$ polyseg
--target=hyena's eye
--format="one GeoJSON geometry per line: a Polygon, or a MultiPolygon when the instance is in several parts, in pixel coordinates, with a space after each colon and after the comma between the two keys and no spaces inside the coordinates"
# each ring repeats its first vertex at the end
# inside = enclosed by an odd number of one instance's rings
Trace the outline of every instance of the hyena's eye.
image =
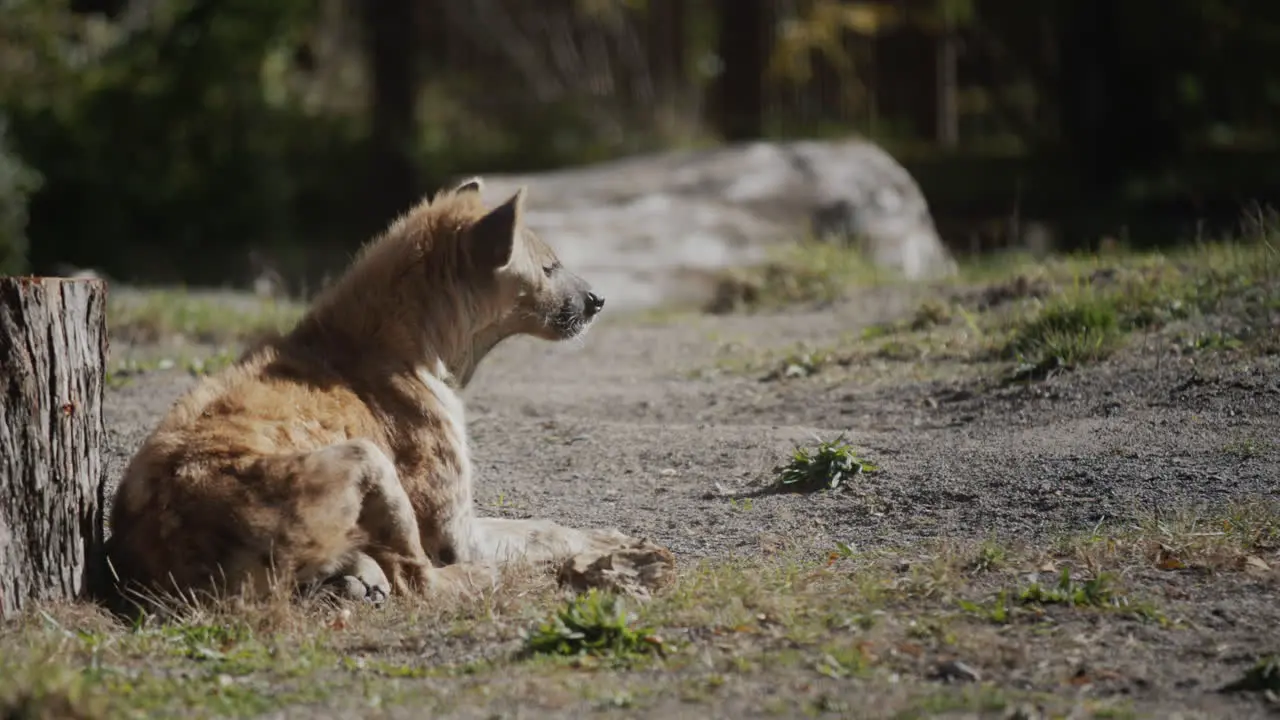
{"type": "Polygon", "coordinates": [[[557,261],[550,264],[543,266],[543,271],[546,276],[549,277],[557,270],[561,268],[561,263],[557,261]]]}

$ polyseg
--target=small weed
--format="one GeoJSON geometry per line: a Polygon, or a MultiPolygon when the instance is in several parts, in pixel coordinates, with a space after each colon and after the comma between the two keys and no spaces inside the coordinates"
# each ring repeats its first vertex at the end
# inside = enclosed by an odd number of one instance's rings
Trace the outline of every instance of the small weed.
{"type": "Polygon", "coordinates": [[[895,326],[888,324],[876,324],[867,326],[863,329],[860,335],[862,340],[872,340],[886,337],[894,333],[896,330],[895,326]]]}
{"type": "Polygon", "coordinates": [[[848,645],[842,644],[834,647],[828,647],[815,664],[815,670],[821,674],[834,679],[848,678],[865,673],[870,666],[871,661],[865,647],[859,644],[848,645]]]}
{"type": "Polygon", "coordinates": [[[951,322],[952,318],[951,307],[936,300],[931,299],[923,302],[916,310],[910,322],[910,329],[916,331],[926,330],[936,326],[945,325],[951,322]]]}
{"type": "Polygon", "coordinates": [[[821,442],[815,449],[796,447],[788,464],[774,468],[777,474],[776,487],[799,492],[811,492],[824,489],[836,491],[849,477],[878,470],[876,466],[859,458],[851,446],[846,441],[842,435],[833,440],[821,442]]]}
{"type": "Polygon", "coordinates": [[[1244,342],[1240,339],[1231,335],[1220,332],[1206,332],[1187,339],[1184,346],[1189,350],[1208,351],[1219,351],[1236,350],[1244,347],[1244,342]]]}
{"type": "Polygon", "coordinates": [[[1064,604],[1069,606],[1108,607],[1124,600],[1113,591],[1110,575],[1100,574],[1082,583],[1077,583],[1071,578],[1070,569],[1063,567],[1056,586],[1046,587],[1037,582],[1031,583],[1018,594],[1017,599],[1020,604],[1035,604],[1039,605],[1064,604]]]}
{"type": "Polygon", "coordinates": [[[834,559],[849,559],[855,557],[857,553],[855,548],[851,545],[842,541],[837,541],[835,550],[830,553],[830,557],[834,559]]]}
{"type": "Polygon", "coordinates": [[[920,359],[924,354],[923,348],[918,344],[900,340],[887,340],[875,351],[874,356],[885,360],[892,360],[908,362],[920,359]]]}
{"type": "Polygon", "coordinates": [[[1007,554],[1004,548],[990,540],[980,546],[974,558],[969,562],[968,567],[972,572],[981,573],[1000,569],[1006,564],[1007,554]]]}
{"type": "Polygon", "coordinates": [[[1006,589],[1000,590],[992,600],[985,603],[978,603],[962,600],[958,602],[962,609],[997,624],[1007,624],[1021,608],[1040,608],[1050,605],[1062,605],[1074,608],[1090,608],[1123,611],[1141,619],[1164,623],[1166,619],[1154,608],[1145,604],[1135,604],[1126,596],[1115,591],[1112,577],[1106,573],[1100,573],[1081,583],[1071,578],[1070,568],[1063,568],[1055,585],[1047,586],[1034,582],[1013,593],[1006,589]]]}
{"type": "Polygon", "coordinates": [[[743,512],[749,512],[754,509],[753,498],[735,498],[730,500],[730,506],[736,510],[743,512]]]}
{"type": "Polygon", "coordinates": [[[772,381],[788,378],[807,377],[817,374],[820,370],[838,360],[834,354],[827,350],[814,350],[795,353],[787,356],[772,370],[761,379],[765,381],[772,381]]]}
{"type": "Polygon", "coordinates": [[[1220,688],[1219,692],[1225,693],[1232,692],[1263,692],[1272,694],[1280,693],[1280,655],[1262,658],[1240,678],[1220,688]]]}
{"type": "Polygon", "coordinates": [[[1011,607],[1007,590],[1000,590],[992,600],[986,603],[977,603],[961,599],[958,604],[962,610],[983,618],[995,624],[1006,624],[1009,620],[1011,607]]]}
{"type": "Polygon", "coordinates": [[[587,655],[622,659],[659,652],[663,649],[661,640],[654,635],[651,629],[631,627],[636,618],[625,610],[617,596],[599,592],[593,588],[586,593],[575,597],[526,636],[526,651],[538,655],[571,656],[587,655]]]}
{"type": "Polygon", "coordinates": [[[1223,451],[1242,460],[1254,459],[1266,455],[1275,449],[1275,443],[1264,439],[1250,437],[1232,441],[1223,447],[1223,451]]]}

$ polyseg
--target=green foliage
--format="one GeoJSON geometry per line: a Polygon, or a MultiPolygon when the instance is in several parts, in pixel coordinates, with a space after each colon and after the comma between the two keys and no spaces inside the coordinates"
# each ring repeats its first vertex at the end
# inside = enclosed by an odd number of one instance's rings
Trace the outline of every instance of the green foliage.
{"type": "Polygon", "coordinates": [[[301,304],[272,300],[260,301],[193,292],[180,289],[114,293],[109,299],[107,311],[108,326],[114,338],[132,342],[149,343],[179,335],[190,341],[213,344],[250,341],[257,335],[286,331],[300,319],[305,309],[301,304]]]}
{"type": "Polygon", "coordinates": [[[1269,656],[1261,659],[1251,667],[1238,679],[1220,688],[1219,692],[1260,692],[1273,694],[1280,693],[1280,656],[1269,656]]]}
{"type": "Polygon", "coordinates": [[[1085,298],[1065,300],[1046,307],[1029,323],[1018,329],[1006,347],[1006,353],[1023,362],[1039,368],[1045,368],[1051,365],[1069,367],[1106,358],[1114,349],[1119,327],[1118,315],[1114,305],[1104,300],[1085,298]]]}
{"type": "Polygon", "coordinates": [[[353,204],[334,180],[358,169],[359,134],[353,122],[333,117],[310,118],[302,106],[274,101],[263,73],[270,57],[290,45],[292,31],[312,12],[309,0],[277,2],[173,0],[159,3],[149,22],[133,28],[60,10],[53,3],[24,3],[15,16],[15,50],[41,58],[34,71],[14,74],[0,85],[0,106],[9,110],[14,138],[23,157],[45,175],[46,182],[31,210],[31,262],[43,266],[65,260],[99,269],[116,278],[217,284],[244,277],[247,248],[283,249],[305,236],[314,244],[352,235],[353,204]]]}
{"type": "Polygon", "coordinates": [[[969,569],[978,573],[993,571],[1001,568],[1007,563],[1007,551],[1000,545],[990,540],[982,544],[969,564],[969,569]]]}
{"type": "MultiPolygon", "coordinates": [[[[1267,304],[1276,294],[1280,277],[1280,256],[1270,242],[1274,229],[1267,225],[1254,230],[1252,236],[1243,241],[1206,244],[1162,254],[1136,255],[1122,263],[1075,269],[1074,282],[1058,292],[1035,314],[1015,320],[1003,349],[1004,356],[1024,363],[1022,373],[1036,373],[1059,368],[1068,368],[1104,359],[1117,349],[1128,333],[1159,328],[1176,321],[1207,314],[1226,316],[1243,325],[1242,333],[1265,333],[1269,322],[1267,304]]],[[[1238,348],[1244,344],[1239,337],[1225,338],[1220,334],[1200,338],[1191,344],[1197,348],[1238,348]]]]}
{"type": "Polygon", "coordinates": [[[1122,599],[1115,594],[1109,575],[1100,574],[1082,583],[1073,580],[1069,568],[1063,567],[1056,585],[1046,587],[1034,581],[1017,594],[1017,601],[1022,604],[1064,604],[1070,606],[1105,607],[1113,605],[1122,599]]]}
{"type": "Polygon", "coordinates": [[[704,309],[709,312],[720,313],[777,309],[797,305],[830,303],[842,299],[849,289],[861,285],[872,285],[895,277],[894,273],[874,267],[856,248],[809,240],[776,249],[768,261],[756,266],[725,271],[720,276],[712,299],[704,309]]]}
{"type": "Polygon", "coordinates": [[[1157,609],[1147,604],[1134,602],[1127,596],[1116,591],[1113,577],[1107,573],[1099,573],[1087,580],[1080,582],[1072,578],[1070,568],[1063,567],[1055,584],[1047,586],[1035,581],[1017,590],[1001,589],[990,602],[978,603],[963,600],[959,601],[961,609],[997,624],[1009,623],[1019,612],[1026,612],[1025,607],[1037,612],[1045,606],[1058,605],[1074,608],[1089,608],[1121,612],[1146,620],[1165,621],[1157,609]]]}
{"type": "Polygon", "coordinates": [[[845,442],[843,434],[833,440],[821,442],[816,448],[795,447],[790,462],[774,469],[777,474],[776,488],[802,492],[811,492],[824,489],[835,490],[853,476],[878,470],[876,466],[859,458],[852,447],[845,442]]]}
{"type": "MultiPolygon", "coordinates": [[[[342,15],[313,0],[154,0],[126,19],[78,12],[57,0],[23,0],[0,4],[0,111],[9,118],[10,149],[0,137],[0,269],[13,269],[25,254],[38,267],[65,260],[127,280],[208,283],[242,280],[247,248],[267,249],[281,264],[314,280],[347,258],[353,246],[388,220],[372,211],[367,57],[342,15]]],[[[531,171],[700,142],[713,113],[697,113],[718,70],[709,59],[720,11],[715,4],[579,0],[545,7],[504,2],[508,22],[484,23],[482,4],[462,2],[436,14],[469,20],[455,37],[418,37],[425,56],[404,60],[424,66],[408,154],[414,159],[422,192],[462,173],[531,171]],[[682,67],[662,67],[679,56],[682,67]]],[[[904,136],[904,148],[934,135],[927,105],[886,90],[934,61],[911,50],[912,63],[891,62],[903,75],[868,72],[885,59],[849,39],[909,27],[930,36],[948,27],[975,28],[964,41],[999,64],[1000,83],[957,87],[965,143],[1037,148],[1062,139],[1042,136],[1041,127],[1070,127],[1069,116],[1039,121],[1054,109],[1074,107],[1043,82],[1046,44],[1072,47],[1065,34],[1077,12],[1073,3],[948,0],[911,4],[802,0],[777,13],[761,61],[773,83],[761,112],[779,135],[821,132],[904,136]]],[[[1247,147],[1274,142],[1276,80],[1269,71],[1280,14],[1271,4],[1252,7],[1247,23],[1231,3],[1204,0],[1135,0],[1116,12],[1114,50],[1099,62],[1156,69],[1117,77],[1114,92],[1151,87],[1131,94],[1135,127],[1155,116],[1199,144],[1247,147]]],[[[858,268],[824,265],[819,252],[810,262],[775,262],[730,288],[728,307],[828,301],[840,297],[858,268]]],[[[928,193],[964,207],[973,188],[1008,188],[1005,181],[976,181],[972,160],[936,179],[912,164],[928,193]]],[[[1048,155],[1035,158],[1043,179],[1074,187],[1083,159],[1072,157],[1061,173],[1048,155]]],[[[1164,184],[1135,182],[1124,194],[1145,197],[1207,182],[1184,172],[1164,184]]],[[[1066,195],[1039,182],[1028,207],[1066,195]]],[[[1261,179],[1248,187],[1269,187],[1271,162],[1259,161],[1261,179]]],[[[1209,167],[1201,175],[1235,177],[1236,169],[1209,167]]],[[[1028,164],[1016,157],[1011,166],[1021,178],[1028,164]]],[[[439,32],[438,16],[422,32],[439,32]]],[[[834,251],[824,259],[850,265],[834,251]]],[[[885,52],[899,42],[885,37],[885,52]]]]}
{"type": "Polygon", "coordinates": [[[620,659],[660,652],[662,648],[661,642],[649,628],[634,628],[635,617],[626,611],[618,597],[592,588],[586,593],[575,597],[527,635],[526,649],[530,654],[560,656],[605,656],[620,659]]]}
{"type": "Polygon", "coordinates": [[[37,173],[23,163],[9,146],[7,122],[4,116],[0,113],[0,275],[20,273],[26,269],[28,244],[27,235],[28,205],[29,198],[39,187],[41,179],[37,173]]]}

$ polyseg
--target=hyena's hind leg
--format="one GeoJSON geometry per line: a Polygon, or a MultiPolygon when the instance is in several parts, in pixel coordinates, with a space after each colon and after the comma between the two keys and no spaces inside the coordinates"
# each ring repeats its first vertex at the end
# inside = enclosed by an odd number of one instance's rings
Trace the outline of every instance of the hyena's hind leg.
{"type": "Polygon", "coordinates": [[[391,595],[391,584],[385,573],[375,560],[363,551],[356,551],[348,563],[337,571],[335,575],[325,579],[319,589],[330,591],[341,599],[352,601],[366,601],[379,605],[391,595]]]}
{"type": "Polygon", "coordinates": [[[361,585],[366,599],[377,599],[392,592],[404,593],[426,586],[432,566],[423,549],[414,511],[391,461],[382,450],[368,440],[352,440],[332,445],[306,454],[264,460],[263,472],[291,485],[289,517],[279,544],[290,552],[297,584],[306,586],[332,581],[355,592],[361,585]]]}

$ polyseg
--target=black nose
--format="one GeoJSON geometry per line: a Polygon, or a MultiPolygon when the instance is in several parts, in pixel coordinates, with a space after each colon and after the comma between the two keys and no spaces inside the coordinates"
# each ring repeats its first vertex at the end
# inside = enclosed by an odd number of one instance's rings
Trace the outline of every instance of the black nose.
{"type": "Polygon", "coordinates": [[[588,292],[585,299],[585,311],[588,316],[594,316],[602,309],[605,303],[604,298],[592,292],[588,292]]]}

